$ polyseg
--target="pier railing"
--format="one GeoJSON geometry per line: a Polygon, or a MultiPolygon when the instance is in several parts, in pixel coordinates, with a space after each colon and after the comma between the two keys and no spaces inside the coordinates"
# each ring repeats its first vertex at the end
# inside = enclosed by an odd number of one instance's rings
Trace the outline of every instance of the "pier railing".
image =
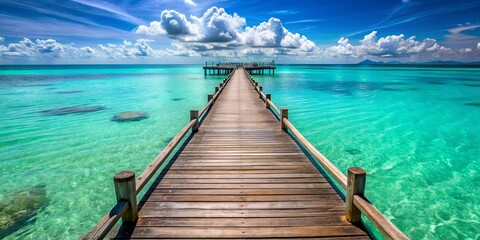
{"type": "Polygon", "coordinates": [[[162,165],[169,157],[174,150],[187,134],[191,128],[193,134],[198,131],[200,121],[205,114],[212,106],[231,78],[234,72],[233,70],[215,89],[215,94],[208,94],[207,103],[200,111],[194,110],[190,110],[190,120],[170,142],[164,149],[139,176],[135,181],[135,173],[130,171],[124,171],[119,173],[114,176],[114,183],[117,200],[117,204],[81,239],[104,239],[121,217],[123,227],[128,228],[133,226],[137,220],[138,216],[137,196],[143,189],[162,165]]]}
{"type": "Polygon", "coordinates": [[[336,181],[346,192],[346,199],[345,216],[348,221],[354,224],[361,224],[361,214],[363,213],[374,225],[378,229],[382,235],[388,239],[403,240],[410,239],[402,232],[374,206],[364,195],[366,176],[366,171],[358,167],[352,167],[348,169],[348,175],[346,176],[305,138],[288,119],[288,108],[283,108],[279,109],[271,100],[271,94],[265,94],[262,87],[244,70],[244,74],[250,81],[258,93],[260,98],[265,102],[266,108],[270,109],[277,114],[280,120],[280,126],[285,131],[289,130],[297,140],[309,153],[336,181]]]}

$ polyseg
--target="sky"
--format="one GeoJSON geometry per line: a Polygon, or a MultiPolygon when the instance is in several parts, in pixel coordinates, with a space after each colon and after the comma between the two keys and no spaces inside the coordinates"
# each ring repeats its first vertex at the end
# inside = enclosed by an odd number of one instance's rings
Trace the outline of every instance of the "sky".
{"type": "Polygon", "coordinates": [[[267,61],[274,60],[278,63],[312,63],[317,64],[340,63],[355,63],[368,59],[376,61],[424,62],[433,61],[480,61],[480,0],[474,0],[307,0],[281,0],[269,1],[247,0],[74,0],[0,0],[0,64],[92,64],[113,63],[136,64],[197,63],[208,61],[267,61]]]}

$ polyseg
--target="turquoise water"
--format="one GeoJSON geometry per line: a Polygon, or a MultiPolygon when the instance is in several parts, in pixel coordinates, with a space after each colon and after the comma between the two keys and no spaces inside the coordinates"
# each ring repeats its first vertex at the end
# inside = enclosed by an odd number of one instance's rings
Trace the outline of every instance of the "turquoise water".
{"type": "Polygon", "coordinates": [[[26,223],[17,231],[9,230],[7,239],[76,239],[86,233],[114,204],[113,176],[118,172],[126,169],[141,173],[155,157],[189,120],[189,109],[201,109],[206,103],[207,97],[225,76],[209,76],[205,79],[201,66],[130,66],[25,67],[1,67],[0,72],[0,156],[0,196],[0,200],[18,202],[20,198],[15,196],[19,190],[28,190],[37,185],[43,185],[49,202],[38,213],[35,219],[26,223]],[[58,116],[41,113],[45,110],[73,106],[97,106],[106,108],[99,111],[58,116]],[[114,114],[125,111],[143,111],[149,113],[149,118],[138,122],[115,122],[110,120],[114,114]]]}
{"type": "Polygon", "coordinates": [[[343,172],[352,166],[360,166],[367,171],[366,195],[375,205],[412,239],[480,239],[480,72],[480,68],[458,68],[383,66],[281,66],[274,76],[254,76],[266,93],[272,93],[272,99],[277,107],[289,107],[289,118],[306,137],[313,144],[343,172]]]}
{"type": "MultiPolygon", "coordinates": [[[[480,68],[462,68],[359,66],[341,66],[285,65],[278,68],[275,76],[255,76],[278,107],[289,107],[289,118],[310,141],[344,172],[351,166],[360,166],[367,170],[367,197],[412,239],[480,239],[480,176],[480,68]]],[[[115,202],[112,180],[114,174],[125,169],[140,173],[188,121],[190,109],[201,108],[206,102],[207,97],[225,76],[210,76],[204,78],[201,66],[188,65],[170,66],[140,66],[0,67],[0,188],[0,201],[7,201],[21,195],[18,191],[38,187],[46,190],[32,192],[46,195],[48,201],[33,220],[25,222],[15,231],[10,231],[6,239],[77,239],[91,228],[115,202]],[[46,110],[73,106],[93,106],[106,108],[98,111],[57,116],[41,113],[46,110]],[[141,121],[120,123],[111,121],[112,115],[124,111],[144,111],[149,113],[149,118],[141,121]]]]}

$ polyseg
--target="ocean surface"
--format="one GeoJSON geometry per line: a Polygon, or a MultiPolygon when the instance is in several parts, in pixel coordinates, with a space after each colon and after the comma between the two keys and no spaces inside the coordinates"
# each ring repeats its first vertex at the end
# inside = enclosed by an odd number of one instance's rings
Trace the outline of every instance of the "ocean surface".
{"type": "MultiPolygon", "coordinates": [[[[101,65],[97,66],[0,66],[0,228],[0,239],[76,239],[86,233],[115,203],[112,179],[115,173],[127,169],[140,173],[188,121],[190,109],[200,109],[206,103],[207,97],[225,76],[204,76],[200,65],[101,65]],[[143,111],[148,113],[148,119],[132,122],[111,121],[114,114],[125,111],[143,111]],[[22,214],[13,214],[19,209],[28,209],[22,214]]],[[[480,99],[480,68],[416,66],[306,65],[279,65],[274,75],[254,76],[278,107],[288,107],[290,120],[309,140],[343,172],[352,166],[359,166],[367,171],[366,195],[375,205],[412,239],[480,239],[480,99]]]]}

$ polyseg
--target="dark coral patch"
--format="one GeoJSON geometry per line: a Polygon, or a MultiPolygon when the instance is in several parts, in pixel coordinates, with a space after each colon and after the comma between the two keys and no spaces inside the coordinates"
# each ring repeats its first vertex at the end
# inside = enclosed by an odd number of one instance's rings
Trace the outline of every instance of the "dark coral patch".
{"type": "Polygon", "coordinates": [[[70,106],[72,107],[67,107],[57,108],[41,111],[41,113],[48,115],[61,115],[74,114],[78,114],[92,112],[103,110],[105,109],[105,107],[99,106],[70,106]]]}
{"type": "Polygon", "coordinates": [[[345,149],[345,153],[346,152],[352,155],[357,155],[362,153],[362,151],[358,149],[352,148],[347,148],[349,149],[345,149]]]}
{"type": "Polygon", "coordinates": [[[113,116],[112,121],[122,122],[131,121],[139,121],[148,118],[148,114],[145,112],[137,112],[132,111],[128,112],[125,112],[119,113],[113,116]]]}

